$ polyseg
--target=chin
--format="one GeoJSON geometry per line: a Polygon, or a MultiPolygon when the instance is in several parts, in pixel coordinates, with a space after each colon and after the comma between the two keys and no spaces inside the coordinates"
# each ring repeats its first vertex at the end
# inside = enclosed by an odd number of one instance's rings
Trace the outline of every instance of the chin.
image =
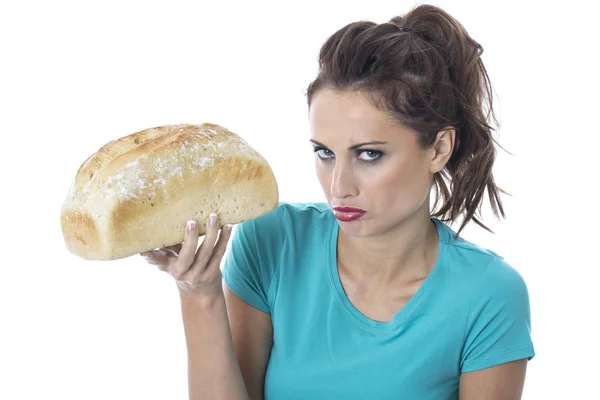
{"type": "Polygon", "coordinates": [[[378,233],[370,226],[368,222],[364,223],[361,221],[355,221],[348,223],[349,222],[338,221],[340,229],[346,236],[358,238],[363,238],[373,236],[378,233]]]}
{"type": "Polygon", "coordinates": [[[349,222],[337,220],[337,221],[341,231],[348,237],[363,238],[379,236],[384,235],[394,230],[399,226],[406,222],[414,213],[403,212],[395,214],[390,213],[390,217],[382,217],[380,214],[379,218],[369,218],[374,216],[368,216],[364,219],[360,219],[349,222]]]}

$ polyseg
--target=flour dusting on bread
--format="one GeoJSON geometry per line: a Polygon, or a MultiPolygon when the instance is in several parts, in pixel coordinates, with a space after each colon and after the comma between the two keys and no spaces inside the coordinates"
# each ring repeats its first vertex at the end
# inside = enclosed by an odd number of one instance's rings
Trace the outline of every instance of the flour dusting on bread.
{"type": "Polygon", "coordinates": [[[135,133],[107,143],[83,163],[77,172],[61,210],[61,224],[66,244],[70,251],[85,259],[112,259],[121,258],[154,248],[179,243],[183,240],[185,222],[190,219],[202,220],[211,212],[218,212],[222,223],[237,223],[260,216],[274,209],[278,203],[278,189],[273,172],[265,159],[238,135],[218,125],[205,123],[201,125],[186,124],[160,126],[135,133]]]}

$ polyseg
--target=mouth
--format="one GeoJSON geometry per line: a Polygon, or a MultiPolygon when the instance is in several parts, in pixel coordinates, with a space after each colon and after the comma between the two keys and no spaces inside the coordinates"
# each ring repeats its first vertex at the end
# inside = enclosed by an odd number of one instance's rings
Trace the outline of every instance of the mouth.
{"type": "Polygon", "coordinates": [[[353,221],[361,218],[361,217],[367,212],[361,209],[350,207],[334,207],[333,210],[334,210],[333,214],[338,220],[346,222],[353,221]]]}

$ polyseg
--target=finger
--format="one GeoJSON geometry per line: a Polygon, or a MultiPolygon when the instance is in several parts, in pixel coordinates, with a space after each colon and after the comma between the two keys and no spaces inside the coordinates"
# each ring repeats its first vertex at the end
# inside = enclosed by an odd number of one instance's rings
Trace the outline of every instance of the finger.
{"type": "Polygon", "coordinates": [[[217,214],[211,213],[208,220],[207,224],[206,233],[203,241],[199,248],[195,258],[194,265],[195,266],[200,269],[204,269],[206,266],[212,254],[218,234],[218,223],[217,214]]]}
{"type": "Polygon", "coordinates": [[[220,232],[218,241],[214,249],[210,260],[207,269],[212,270],[216,268],[220,268],[221,261],[224,255],[227,248],[227,244],[231,236],[232,232],[232,224],[227,224],[222,228],[220,232]]]}
{"type": "Polygon", "coordinates": [[[180,243],[173,245],[164,247],[164,249],[166,249],[173,254],[173,255],[178,256],[182,248],[182,243],[180,243]]]}
{"type": "Polygon", "coordinates": [[[178,280],[190,267],[194,261],[194,260],[199,238],[197,227],[197,223],[194,221],[188,221],[186,228],[185,238],[178,256],[176,264],[173,269],[172,274],[178,280]]]}
{"type": "Polygon", "coordinates": [[[158,267],[162,270],[166,270],[169,263],[169,255],[165,252],[159,249],[160,250],[154,250],[141,253],[140,254],[149,264],[154,265],[158,267]]]}
{"type": "Polygon", "coordinates": [[[215,263],[220,266],[220,261],[226,249],[229,238],[231,234],[231,225],[227,224],[220,229],[216,245],[213,246],[211,254],[208,258],[200,258],[200,250],[197,255],[197,259],[188,272],[191,276],[196,275],[201,271],[205,271],[209,275],[214,274],[213,267],[214,262],[215,263]]]}

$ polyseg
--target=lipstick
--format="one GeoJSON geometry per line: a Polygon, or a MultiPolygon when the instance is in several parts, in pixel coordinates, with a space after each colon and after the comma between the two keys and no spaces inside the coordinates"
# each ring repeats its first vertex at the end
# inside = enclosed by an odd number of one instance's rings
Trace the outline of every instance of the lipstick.
{"type": "Polygon", "coordinates": [[[367,212],[361,209],[350,207],[333,207],[334,215],[337,219],[341,221],[348,222],[356,220],[362,217],[362,216],[367,212]]]}

